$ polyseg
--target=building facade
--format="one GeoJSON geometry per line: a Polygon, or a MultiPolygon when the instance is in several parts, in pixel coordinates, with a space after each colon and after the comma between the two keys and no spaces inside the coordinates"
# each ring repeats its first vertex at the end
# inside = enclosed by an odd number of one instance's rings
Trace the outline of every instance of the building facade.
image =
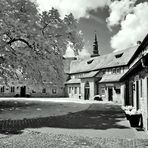
{"type": "Polygon", "coordinates": [[[119,104],[124,104],[125,89],[125,82],[120,82],[121,79],[129,69],[129,65],[130,61],[133,57],[138,48],[138,45],[128,49],[112,53],[105,55],[97,55],[96,49],[99,50],[95,46],[99,46],[96,43],[96,36],[95,38],[94,47],[94,51],[95,51],[90,58],[85,59],[81,60],[80,59],[71,61],[69,69],[69,78],[66,82],[65,85],[67,93],[67,96],[71,98],[86,100],[93,100],[95,95],[100,95],[104,101],[112,101],[119,104]]]}
{"type": "Polygon", "coordinates": [[[135,107],[136,110],[141,110],[143,119],[143,126],[146,131],[148,130],[148,35],[147,35],[137,50],[131,61],[128,72],[126,73],[122,79],[123,82],[124,80],[126,85],[125,86],[126,88],[124,101],[124,105],[130,105],[134,107],[135,107]]]}
{"type": "Polygon", "coordinates": [[[0,88],[0,97],[61,97],[65,96],[65,88],[62,86],[52,85],[36,89],[33,87],[32,87],[25,85],[13,85],[9,86],[1,85],[0,88]]]}

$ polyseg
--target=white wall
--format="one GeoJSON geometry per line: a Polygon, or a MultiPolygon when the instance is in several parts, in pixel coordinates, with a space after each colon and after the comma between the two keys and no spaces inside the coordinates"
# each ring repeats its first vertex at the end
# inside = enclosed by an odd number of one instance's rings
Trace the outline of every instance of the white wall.
{"type": "Polygon", "coordinates": [[[81,94],[80,93],[80,84],[67,84],[66,87],[67,87],[67,91],[68,97],[76,99],[80,99],[81,94]],[[75,94],[75,90],[76,88],[76,92],[75,94]],[[72,89],[71,90],[71,91],[68,90],[72,89]]]}

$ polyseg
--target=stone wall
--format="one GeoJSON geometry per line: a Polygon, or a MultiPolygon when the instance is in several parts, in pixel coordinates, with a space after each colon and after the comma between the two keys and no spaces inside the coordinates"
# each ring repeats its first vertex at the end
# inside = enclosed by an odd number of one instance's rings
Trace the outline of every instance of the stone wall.
{"type": "MultiPolygon", "coordinates": [[[[146,70],[143,69],[143,70],[138,71],[131,76],[129,77],[129,81],[133,81],[132,82],[134,86],[133,85],[133,90],[129,92],[130,93],[128,94],[133,93],[133,105],[137,110],[138,108],[137,104],[138,106],[137,100],[139,103],[139,108],[142,112],[143,122],[143,126],[145,130],[148,130],[148,70],[144,69],[146,70]],[[139,86],[139,89],[137,89],[137,82],[139,86]]],[[[131,95],[129,95],[129,99],[131,99],[131,95]]]]}

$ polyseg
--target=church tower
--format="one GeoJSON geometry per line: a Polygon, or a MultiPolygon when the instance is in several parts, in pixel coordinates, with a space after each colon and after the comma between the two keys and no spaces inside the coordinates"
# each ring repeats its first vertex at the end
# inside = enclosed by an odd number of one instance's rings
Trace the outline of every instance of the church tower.
{"type": "Polygon", "coordinates": [[[98,48],[98,45],[97,36],[95,32],[95,40],[93,46],[93,54],[90,56],[93,57],[100,56],[98,48]]]}

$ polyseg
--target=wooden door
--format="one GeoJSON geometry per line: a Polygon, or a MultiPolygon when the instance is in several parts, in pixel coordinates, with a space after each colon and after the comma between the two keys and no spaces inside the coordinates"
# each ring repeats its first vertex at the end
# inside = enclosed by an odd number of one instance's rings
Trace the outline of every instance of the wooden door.
{"type": "Polygon", "coordinates": [[[113,92],[112,88],[108,88],[108,99],[109,101],[113,101],[113,92]]]}

